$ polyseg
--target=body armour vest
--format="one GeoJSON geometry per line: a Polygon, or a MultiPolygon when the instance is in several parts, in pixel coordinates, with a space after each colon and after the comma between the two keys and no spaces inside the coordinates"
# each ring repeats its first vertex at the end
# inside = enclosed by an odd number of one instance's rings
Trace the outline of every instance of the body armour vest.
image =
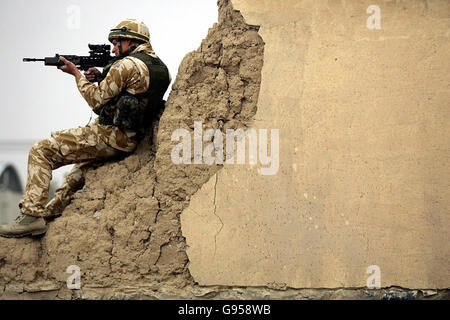
{"type": "MultiPolygon", "coordinates": [[[[163,97],[170,83],[169,71],[165,64],[159,59],[144,53],[136,53],[129,56],[138,59],[145,63],[149,71],[150,80],[148,90],[144,93],[132,95],[124,90],[114,99],[104,105],[96,112],[99,116],[99,123],[102,125],[113,125],[122,130],[128,130],[135,131],[138,137],[142,137],[145,133],[145,129],[150,123],[155,114],[157,114],[164,105],[163,97]],[[149,102],[145,105],[141,102],[145,99],[149,102]]],[[[102,78],[105,78],[110,68],[116,60],[114,60],[103,70],[102,78]]]]}

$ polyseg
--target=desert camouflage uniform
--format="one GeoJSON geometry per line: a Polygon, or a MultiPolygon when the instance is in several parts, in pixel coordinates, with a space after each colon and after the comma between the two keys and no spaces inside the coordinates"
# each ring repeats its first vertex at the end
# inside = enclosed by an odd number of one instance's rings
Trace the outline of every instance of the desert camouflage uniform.
{"type": "MultiPolygon", "coordinates": [[[[31,149],[28,160],[28,175],[25,193],[19,204],[22,213],[38,217],[55,215],[61,212],[70,199],[71,195],[83,185],[85,172],[99,161],[114,157],[124,152],[132,152],[137,146],[136,132],[130,131],[121,131],[117,127],[108,125],[100,125],[97,118],[93,123],[87,126],[52,133],[50,138],[36,143],[31,149]],[[54,199],[46,205],[53,170],[68,164],[76,164],[61,187],[56,191],[54,199]]],[[[150,79],[148,68],[141,60],[133,57],[126,57],[114,63],[106,77],[98,86],[89,82],[86,78],[80,75],[76,75],[76,81],[79,91],[92,109],[97,112],[103,105],[119,95],[124,90],[131,94],[139,94],[148,91],[150,79]]],[[[142,52],[156,57],[149,43],[138,46],[132,53],[142,52]]],[[[141,103],[147,104],[144,98],[141,103]]]]}

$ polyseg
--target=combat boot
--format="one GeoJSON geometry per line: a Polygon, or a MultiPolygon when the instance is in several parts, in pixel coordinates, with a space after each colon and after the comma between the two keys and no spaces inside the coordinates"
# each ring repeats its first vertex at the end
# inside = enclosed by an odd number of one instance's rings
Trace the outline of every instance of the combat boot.
{"type": "Polygon", "coordinates": [[[0,236],[11,238],[12,237],[16,238],[20,237],[29,236],[35,236],[43,234],[47,231],[48,227],[45,222],[43,218],[20,214],[14,221],[7,225],[0,225],[0,236]]]}

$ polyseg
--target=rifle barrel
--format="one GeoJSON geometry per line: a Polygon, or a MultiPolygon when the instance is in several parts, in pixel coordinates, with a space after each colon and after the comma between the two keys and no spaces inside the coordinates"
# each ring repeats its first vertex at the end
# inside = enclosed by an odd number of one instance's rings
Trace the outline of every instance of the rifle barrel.
{"type": "Polygon", "coordinates": [[[41,61],[45,61],[45,59],[28,58],[27,58],[23,58],[23,62],[34,62],[41,61]]]}

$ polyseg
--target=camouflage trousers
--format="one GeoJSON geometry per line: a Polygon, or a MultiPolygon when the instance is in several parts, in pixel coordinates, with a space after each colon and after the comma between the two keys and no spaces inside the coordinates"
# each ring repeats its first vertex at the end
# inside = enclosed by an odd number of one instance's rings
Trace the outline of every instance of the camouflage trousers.
{"type": "Polygon", "coordinates": [[[132,133],[124,132],[113,126],[103,126],[95,122],[89,126],[66,130],[52,133],[50,138],[38,142],[31,148],[28,159],[28,174],[25,192],[18,206],[22,213],[38,217],[47,217],[60,214],[74,193],[83,186],[86,171],[96,165],[101,161],[112,158],[124,153],[133,151],[137,144],[132,133]],[[60,188],[55,193],[55,197],[47,204],[52,176],[52,170],[71,164],[75,165],[60,188]]]}

